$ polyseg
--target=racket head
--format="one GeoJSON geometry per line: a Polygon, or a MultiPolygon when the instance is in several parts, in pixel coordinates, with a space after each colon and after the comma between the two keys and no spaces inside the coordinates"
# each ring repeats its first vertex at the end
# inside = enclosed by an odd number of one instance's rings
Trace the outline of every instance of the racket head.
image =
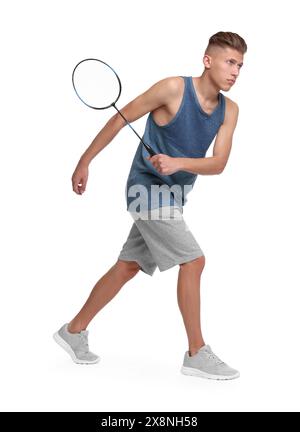
{"type": "Polygon", "coordinates": [[[121,94],[122,87],[120,79],[115,70],[105,62],[99,59],[93,58],[88,58],[80,61],[74,68],[72,75],[72,83],[76,94],[81,101],[87,106],[93,109],[100,110],[109,108],[115,105],[121,94]]]}

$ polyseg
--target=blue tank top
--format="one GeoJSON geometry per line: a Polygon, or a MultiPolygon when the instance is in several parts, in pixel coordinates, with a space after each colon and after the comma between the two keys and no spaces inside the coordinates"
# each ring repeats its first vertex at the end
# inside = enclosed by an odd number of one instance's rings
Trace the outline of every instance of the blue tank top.
{"type": "MultiPolygon", "coordinates": [[[[172,157],[191,158],[204,158],[209,147],[224,120],[225,108],[225,96],[219,92],[218,97],[218,105],[211,114],[207,114],[202,108],[198,100],[191,76],[181,76],[184,80],[184,92],[179,109],[173,118],[168,124],[160,126],[154,121],[151,111],[148,116],[143,137],[144,142],[149,144],[155,152],[165,154],[172,157]]],[[[198,175],[184,171],[179,171],[171,175],[164,175],[158,172],[146,158],[150,155],[141,141],[133,159],[126,186],[127,211],[136,211],[150,210],[166,206],[177,206],[181,208],[187,201],[186,195],[192,189],[198,175]]]]}

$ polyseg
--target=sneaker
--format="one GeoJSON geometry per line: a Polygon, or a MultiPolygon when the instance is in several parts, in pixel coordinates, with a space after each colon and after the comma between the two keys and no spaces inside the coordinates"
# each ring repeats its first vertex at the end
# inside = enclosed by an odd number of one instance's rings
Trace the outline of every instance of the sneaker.
{"type": "Polygon", "coordinates": [[[201,347],[195,355],[190,356],[188,351],[185,353],[184,358],[183,365],[180,372],[186,375],[191,375],[200,377],[205,378],[219,380],[228,380],[237,378],[241,375],[238,371],[230,367],[216,356],[212,351],[210,345],[205,345],[201,347]]]}
{"type": "Polygon", "coordinates": [[[65,323],[53,336],[54,340],[70,355],[72,359],[75,363],[84,364],[93,364],[99,362],[100,357],[93,353],[89,351],[88,338],[89,330],[83,330],[78,333],[70,333],[67,328],[68,324],[69,323],[65,323]]]}

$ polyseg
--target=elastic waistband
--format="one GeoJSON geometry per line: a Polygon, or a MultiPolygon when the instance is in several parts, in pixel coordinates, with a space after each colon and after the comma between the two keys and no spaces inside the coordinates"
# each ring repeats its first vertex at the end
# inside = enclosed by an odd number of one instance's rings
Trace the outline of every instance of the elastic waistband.
{"type": "Polygon", "coordinates": [[[147,211],[137,212],[130,212],[129,210],[130,215],[136,220],[138,219],[145,220],[166,220],[175,219],[180,220],[184,217],[182,216],[183,212],[183,209],[177,206],[163,206],[165,207],[160,207],[155,209],[151,209],[147,211]]]}

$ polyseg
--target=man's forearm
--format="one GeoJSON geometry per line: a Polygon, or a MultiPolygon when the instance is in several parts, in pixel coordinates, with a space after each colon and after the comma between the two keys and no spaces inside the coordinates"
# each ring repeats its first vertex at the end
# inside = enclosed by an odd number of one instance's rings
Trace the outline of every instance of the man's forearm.
{"type": "Polygon", "coordinates": [[[124,122],[121,117],[117,114],[108,120],[106,124],[100,131],[96,136],[90,145],[83,154],[80,159],[80,161],[88,165],[94,157],[109,144],[112,140],[122,128],[124,126],[124,122]]]}
{"type": "Polygon", "coordinates": [[[222,170],[220,162],[217,158],[213,156],[214,157],[194,158],[177,158],[180,166],[180,170],[185,171],[196,174],[207,175],[221,174],[222,170]]]}

